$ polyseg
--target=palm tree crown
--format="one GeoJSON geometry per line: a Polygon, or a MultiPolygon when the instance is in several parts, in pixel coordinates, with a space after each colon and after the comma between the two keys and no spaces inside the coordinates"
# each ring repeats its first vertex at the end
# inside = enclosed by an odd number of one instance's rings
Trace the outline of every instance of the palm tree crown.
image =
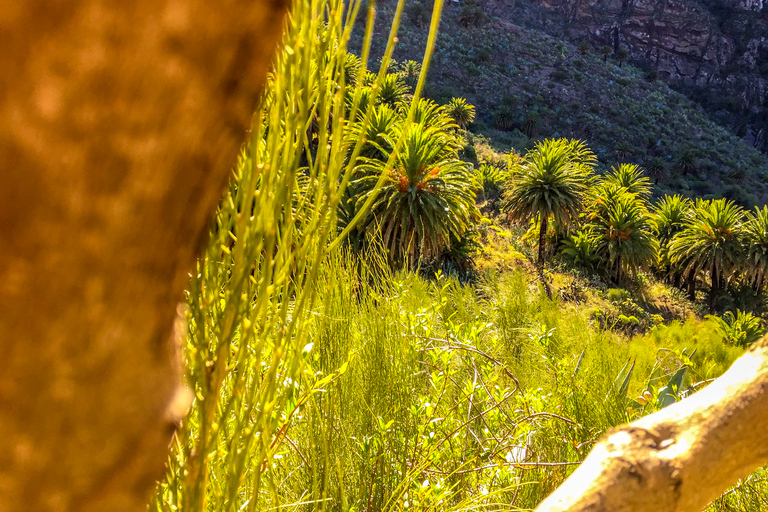
{"type": "MultiPolygon", "coordinates": [[[[388,173],[383,187],[377,196],[364,223],[365,228],[372,236],[380,232],[383,245],[388,249],[392,261],[429,259],[439,255],[443,249],[450,246],[451,238],[460,239],[475,218],[479,216],[475,203],[475,187],[471,165],[457,159],[455,138],[450,133],[420,124],[413,124],[405,129],[403,145],[395,158],[395,167],[388,173]]],[[[359,192],[356,203],[358,208],[375,192],[375,186],[384,168],[385,159],[367,159],[360,169],[360,176],[353,184],[359,192]]]]}
{"type": "Polygon", "coordinates": [[[447,105],[447,113],[461,128],[466,129],[467,125],[473,122],[475,117],[475,107],[467,102],[464,98],[452,98],[447,105]]]}
{"type": "Polygon", "coordinates": [[[562,139],[553,140],[549,139],[538,143],[532,150],[528,152],[517,168],[512,169],[505,197],[505,208],[510,218],[519,221],[533,220],[540,222],[538,265],[543,265],[547,224],[551,216],[559,226],[568,227],[577,224],[588,192],[588,184],[596,159],[595,155],[581,141],[562,139]]]}
{"type": "MultiPolygon", "coordinates": [[[[603,203],[604,207],[600,213],[593,216],[589,227],[598,253],[603,259],[608,261],[616,282],[621,282],[627,274],[635,274],[638,269],[646,267],[655,261],[658,251],[658,241],[653,235],[650,216],[643,201],[634,194],[620,188],[620,193],[605,199],[603,203]]],[[[611,192],[616,189],[610,186],[605,189],[611,192]]]]}
{"type": "Polygon", "coordinates": [[[605,177],[606,183],[612,183],[624,188],[631,193],[635,194],[639,197],[647,199],[651,196],[653,187],[651,182],[644,174],[642,169],[634,164],[622,163],[617,166],[612,167],[605,177]]]}
{"type": "Polygon", "coordinates": [[[756,289],[760,289],[765,284],[768,277],[768,207],[764,206],[761,210],[755,206],[754,213],[748,212],[746,221],[744,224],[744,239],[746,247],[746,269],[747,275],[756,289]]]}
{"type": "Polygon", "coordinates": [[[684,275],[694,277],[702,272],[708,272],[711,280],[710,299],[710,312],[714,311],[714,302],[722,282],[726,282],[738,268],[743,252],[741,242],[742,234],[741,230],[742,208],[727,199],[709,201],[697,200],[681,231],[671,241],[669,247],[669,256],[673,263],[683,266],[684,275]]]}

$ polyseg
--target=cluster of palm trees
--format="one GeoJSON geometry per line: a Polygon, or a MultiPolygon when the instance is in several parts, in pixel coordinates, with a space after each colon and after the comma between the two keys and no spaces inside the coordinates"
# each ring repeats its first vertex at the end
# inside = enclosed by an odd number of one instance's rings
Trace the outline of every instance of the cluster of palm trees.
{"type": "Polygon", "coordinates": [[[746,211],[728,199],[691,200],[678,195],[663,197],[651,204],[652,184],[639,167],[633,164],[619,164],[600,177],[595,175],[596,156],[581,141],[560,139],[541,141],[521,159],[514,159],[509,168],[503,207],[512,221],[533,223],[539,230],[538,265],[542,267],[547,256],[548,239],[563,258],[576,265],[602,273],[619,284],[642,269],[654,270],[677,286],[685,287],[692,298],[698,282],[709,282],[709,310],[714,311],[716,299],[721,290],[738,279],[746,280],[758,291],[768,280],[768,208],[746,211]]]}
{"type": "Polygon", "coordinates": [[[349,237],[357,247],[371,243],[383,245],[392,263],[415,263],[436,258],[445,250],[459,241],[480,216],[475,201],[477,184],[471,164],[461,161],[458,152],[465,145],[459,131],[474,119],[475,109],[462,98],[455,98],[444,107],[428,99],[411,100],[410,87],[420,70],[418,64],[412,61],[391,67],[374,92],[376,76],[370,72],[358,77],[359,60],[351,54],[346,64],[348,78],[352,83],[358,98],[348,97],[350,111],[356,99],[358,108],[346,131],[350,157],[355,159],[353,176],[339,209],[339,221],[342,228],[354,218],[362,216],[349,237]],[[354,147],[360,147],[357,156],[351,154],[354,147]]]}

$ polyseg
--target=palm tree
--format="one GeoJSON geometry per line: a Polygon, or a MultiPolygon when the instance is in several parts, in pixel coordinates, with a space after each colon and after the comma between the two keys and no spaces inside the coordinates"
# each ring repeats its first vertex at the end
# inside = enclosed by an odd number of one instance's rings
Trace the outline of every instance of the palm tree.
{"type": "MultiPolygon", "coordinates": [[[[409,259],[411,263],[437,256],[450,245],[451,238],[458,240],[469,228],[473,219],[480,217],[475,202],[475,182],[470,165],[459,160],[457,156],[457,143],[453,133],[420,124],[412,124],[405,131],[403,144],[395,159],[395,165],[385,178],[385,182],[363,223],[370,236],[380,232],[382,242],[389,252],[391,262],[402,262],[409,259]]],[[[384,160],[368,159],[353,184],[359,192],[356,202],[357,209],[373,194],[384,167],[384,160]]]]}
{"type": "Polygon", "coordinates": [[[658,184],[659,180],[665,178],[668,171],[668,167],[666,162],[663,158],[656,156],[658,157],[651,158],[646,164],[646,168],[649,175],[653,179],[655,184],[658,184]]]}
{"type": "Polygon", "coordinates": [[[401,121],[396,111],[388,106],[383,104],[373,108],[367,123],[363,118],[351,124],[348,134],[349,140],[349,151],[350,157],[358,141],[362,139],[362,145],[359,157],[384,160],[394,146],[398,131],[398,127],[401,121]]]}
{"type": "Polygon", "coordinates": [[[386,104],[394,108],[403,102],[410,90],[408,86],[401,78],[399,74],[389,73],[382,80],[377,100],[377,104],[386,104]]]}
{"type": "Polygon", "coordinates": [[[549,218],[553,217],[558,226],[567,227],[577,224],[588,192],[588,183],[596,161],[595,155],[582,141],[563,139],[549,139],[537,143],[533,149],[529,151],[519,165],[511,170],[508,188],[505,194],[505,208],[510,219],[520,222],[532,220],[540,223],[538,257],[537,266],[542,267],[544,262],[546,238],[549,218]]]}
{"type": "Polygon", "coordinates": [[[463,129],[466,129],[467,125],[473,122],[475,117],[475,107],[467,102],[464,98],[457,98],[453,97],[446,107],[447,114],[463,129]]]}
{"type": "Polygon", "coordinates": [[[711,283],[709,301],[710,314],[714,312],[716,298],[722,284],[727,282],[738,269],[743,257],[742,238],[742,223],[743,210],[730,200],[720,199],[711,201],[697,200],[681,231],[673,237],[669,245],[669,256],[673,264],[682,265],[684,275],[693,279],[702,272],[709,272],[711,283]]]}
{"type": "MultiPolygon", "coordinates": [[[[655,261],[658,253],[658,242],[653,234],[651,219],[643,200],[625,189],[619,189],[619,191],[603,198],[602,207],[593,214],[589,226],[591,237],[600,256],[607,261],[616,282],[621,283],[628,274],[636,274],[638,269],[647,267],[655,261]]],[[[607,187],[602,189],[614,193],[616,188],[607,187]]]]}
{"type": "Polygon", "coordinates": [[[415,87],[421,72],[421,63],[413,60],[409,60],[401,64],[400,73],[406,83],[411,87],[415,87]]]}
{"type": "Polygon", "coordinates": [[[362,64],[360,58],[353,54],[348,52],[344,61],[344,73],[346,84],[349,86],[353,86],[357,85],[358,74],[362,64]]]}
{"type": "Polygon", "coordinates": [[[671,241],[683,228],[686,220],[692,209],[692,201],[680,195],[666,195],[655,204],[651,216],[653,230],[659,241],[659,268],[671,273],[673,285],[678,286],[682,274],[679,269],[671,265],[669,254],[669,245],[671,241]]]}
{"type": "Polygon", "coordinates": [[[413,109],[413,122],[440,130],[442,132],[448,132],[456,129],[457,125],[454,121],[448,114],[445,106],[439,105],[433,101],[425,98],[421,98],[411,105],[405,104],[400,104],[399,108],[400,116],[404,119],[409,115],[409,109],[413,109]]]}
{"type": "Polygon", "coordinates": [[[653,187],[649,179],[644,175],[643,171],[638,165],[626,163],[622,163],[617,166],[612,167],[610,171],[605,175],[604,179],[607,183],[611,183],[623,188],[641,198],[646,199],[650,197],[652,192],[653,187]]]}
{"type": "Polygon", "coordinates": [[[759,291],[766,282],[768,275],[768,207],[765,206],[761,209],[755,207],[754,212],[747,212],[744,226],[744,240],[746,247],[746,254],[745,271],[756,291],[759,291]]]}

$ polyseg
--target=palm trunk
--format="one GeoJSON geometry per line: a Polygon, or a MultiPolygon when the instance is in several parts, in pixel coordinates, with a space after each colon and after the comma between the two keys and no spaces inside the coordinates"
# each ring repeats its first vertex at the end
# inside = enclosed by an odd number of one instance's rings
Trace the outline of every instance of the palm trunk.
{"type": "Polygon", "coordinates": [[[545,255],[546,236],[548,225],[548,217],[543,215],[542,216],[539,237],[538,258],[537,265],[539,268],[543,267],[545,255]]]}
{"type": "Polygon", "coordinates": [[[711,284],[709,298],[709,313],[714,315],[715,307],[715,303],[719,290],[720,281],[720,277],[714,268],[711,274],[711,284]]]}
{"type": "Polygon", "coordinates": [[[687,277],[687,295],[689,300],[694,301],[695,299],[695,286],[696,276],[694,272],[687,277]]]}

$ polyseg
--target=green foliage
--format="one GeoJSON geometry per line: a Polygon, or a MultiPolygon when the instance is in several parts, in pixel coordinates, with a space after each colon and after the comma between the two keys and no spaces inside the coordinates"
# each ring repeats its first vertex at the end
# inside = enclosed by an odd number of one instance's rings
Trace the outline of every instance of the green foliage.
{"type": "Polygon", "coordinates": [[[747,212],[743,234],[746,251],[746,256],[745,269],[748,277],[757,290],[761,289],[766,283],[766,278],[768,278],[768,207],[764,206],[762,209],[755,207],[754,212],[747,212]]]}
{"type": "Polygon", "coordinates": [[[343,372],[322,376],[306,370],[307,322],[316,297],[318,269],[335,237],[335,214],[353,170],[342,135],[349,110],[338,90],[345,87],[343,70],[350,63],[341,34],[341,17],[327,19],[326,2],[297,3],[275,63],[275,69],[256,114],[250,137],[237,163],[233,182],[213,221],[210,241],[191,278],[184,315],[188,333],[182,347],[186,370],[184,379],[195,400],[174,437],[165,478],[160,482],[150,510],[259,510],[270,502],[268,488],[262,486],[283,443],[285,431],[301,403],[343,372]]]}
{"type": "Polygon", "coordinates": [[[410,87],[414,87],[416,83],[421,72],[421,63],[413,60],[409,60],[402,63],[400,68],[400,72],[402,77],[406,84],[410,87]]]}
{"type": "Polygon", "coordinates": [[[446,112],[460,127],[465,129],[468,125],[474,121],[475,117],[475,107],[467,102],[464,98],[452,98],[446,107],[446,112]]]}
{"type": "Polygon", "coordinates": [[[598,253],[604,262],[608,274],[618,283],[622,282],[630,275],[635,275],[639,269],[648,267],[656,261],[658,250],[658,242],[652,231],[651,217],[643,198],[629,191],[632,189],[644,194],[646,178],[638,178],[639,174],[633,166],[623,164],[606,177],[606,181],[594,190],[595,202],[589,215],[588,230],[598,253]],[[621,186],[624,182],[628,187],[621,186]]]}
{"type": "Polygon", "coordinates": [[[385,76],[380,86],[378,98],[378,102],[394,108],[400,105],[405,99],[410,90],[408,86],[403,80],[400,74],[394,73],[388,73],[385,76]]]}
{"type": "Polygon", "coordinates": [[[496,110],[496,111],[493,115],[493,123],[496,128],[503,131],[509,131],[514,130],[515,124],[514,114],[510,106],[503,105],[496,110]]]}
{"type": "Polygon", "coordinates": [[[683,228],[693,206],[690,200],[679,195],[667,196],[661,197],[654,206],[651,216],[651,221],[653,230],[659,242],[659,268],[668,271],[679,273],[679,269],[672,267],[672,260],[669,253],[669,245],[672,240],[683,228]]]}
{"type": "Polygon", "coordinates": [[[597,248],[593,238],[588,231],[581,230],[572,234],[566,239],[560,252],[561,257],[566,261],[575,267],[584,269],[590,271],[596,271],[600,258],[597,252],[597,248]]]}
{"type": "Polygon", "coordinates": [[[735,316],[732,311],[728,311],[721,317],[711,315],[707,317],[715,321],[718,326],[718,330],[722,336],[724,341],[734,346],[745,347],[758,340],[765,332],[761,320],[750,313],[737,310],[735,316]]]}
{"type": "Polygon", "coordinates": [[[742,235],[742,222],[743,210],[731,201],[721,199],[711,201],[697,200],[681,231],[669,242],[669,257],[673,264],[680,266],[686,276],[696,276],[702,272],[708,272],[711,280],[710,301],[710,313],[714,312],[714,302],[722,282],[727,282],[739,268],[743,258],[742,235]]]}
{"type": "Polygon", "coordinates": [[[466,27],[479,27],[486,20],[486,16],[480,4],[475,0],[465,0],[462,4],[458,14],[457,20],[460,25],[466,27]]]}
{"type": "Polygon", "coordinates": [[[519,165],[510,169],[504,207],[509,218],[519,222],[535,221],[541,224],[539,242],[539,264],[543,264],[544,247],[543,243],[548,221],[551,215],[557,225],[564,228],[578,224],[580,214],[583,209],[588,190],[588,183],[596,158],[592,152],[580,141],[563,139],[553,140],[549,139],[539,143],[527,153],[519,165]]]}
{"type": "Polygon", "coordinates": [[[622,163],[617,166],[612,167],[610,171],[604,177],[605,182],[624,188],[628,192],[644,199],[648,199],[651,195],[653,187],[649,179],[645,177],[642,169],[634,164],[622,163]]]}
{"type": "Polygon", "coordinates": [[[374,197],[370,212],[362,219],[362,227],[373,239],[379,235],[393,262],[408,261],[415,265],[421,259],[428,260],[437,256],[450,245],[451,237],[460,238],[470,227],[471,222],[478,214],[475,204],[474,184],[471,166],[460,161],[457,154],[458,147],[452,132],[421,124],[413,124],[402,131],[403,144],[399,151],[387,154],[384,160],[369,159],[358,169],[361,175],[352,182],[359,194],[355,208],[361,207],[369,198],[374,197]],[[391,159],[395,160],[393,168],[387,172],[385,163],[391,159]],[[380,192],[376,189],[381,175],[384,179],[380,192]]]}
{"type": "MultiPolygon", "coordinates": [[[[295,4],[283,45],[228,193],[216,215],[209,244],[190,282],[186,309],[185,382],[196,398],[173,440],[168,466],[149,510],[245,511],[275,509],[357,511],[532,509],[559,483],[607,429],[680,400],[723,371],[763,330],[758,318],[746,313],[666,324],[628,290],[610,289],[589,309],[578,306],[591,292],[554,295],[573,302],[566,307],[547,297],[530,273],[517,269],[501,274],[473,270],[485,224],[477,225],[476,188],[487,192],[505,181],[507,214],[520,222],[538,221],[541,236],[551,219],[559,230],[588,223],[563,241],[562,259],[591,271],[606,268],[618,282],[653,262],[658,241],[670,247],[668,261],[696,273],[734,277],[748,252],[753,283],[762,286],[767,209],[756,210],[742,226],[741,209],[726,201],[691,202],[679,196],[664,197],[649,214],[650,183],[636,166],[619,164],[601,181],[591,177],[597,157],[580,140],[541,140],[522,159],[510,157],[509,171],[486,163],[476,171],[457,157],[465,142],[455,131],[463,120],[432,101],[421,99],[416,62],[405,62],[394,74],[391,54],[397,19],[378,75],[366,70],[367,49],[360,60],[346,51],[346,38],[360,2],[346,10],[338,0],[295,4]],[[394,271],[391,263],[408,261],[435,272],[424,277],[410,270],[394,271]],[[409,86],[415,87],[415,100],[407,106],[409,86]],[[458,280],[472,274],[471,287],[458,280]]],[[[532,136],[551,112],[537,109],[523,119],[522,128],[532,136]]],[[[407,18],[424,23],[425,5],[406,6],[407,18]]],[[[523,113],[506,104],[509,120],[523,113]]]]}

